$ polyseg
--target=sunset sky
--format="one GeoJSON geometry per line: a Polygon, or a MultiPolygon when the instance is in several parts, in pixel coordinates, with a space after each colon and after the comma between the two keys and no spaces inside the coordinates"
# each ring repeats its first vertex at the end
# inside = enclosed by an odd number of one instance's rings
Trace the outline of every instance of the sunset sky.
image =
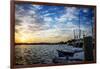
{"type": "MultiPolygon", "coordinates": [[[[87,36],[92,35],[91,28],[91,23],[93,26],[94,20],[94,13],[93,8],[82,8],[76,7],[54,6],[42,5],[26,4],[16,4],[15,7],[15,42],[18,43],[36,43],[45,42],[54,43],[64,41],[68,41],[69,39],[73,39],[74,34],[73,36],[73,30],[76,30],[76,34],[78,34],[79,24],[79,20],[80,22],[80,27],[81,31],[85,31],[85,33],[87,36]],[[79,17],[80,15],[80,19],[79,17]]],[[[82,35],[81,36],[82,38],[82,35]]]]}

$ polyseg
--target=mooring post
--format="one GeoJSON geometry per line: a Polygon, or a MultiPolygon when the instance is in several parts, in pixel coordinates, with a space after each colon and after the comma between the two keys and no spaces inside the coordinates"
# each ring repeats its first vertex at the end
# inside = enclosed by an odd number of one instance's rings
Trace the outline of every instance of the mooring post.
{"type": "Polygon", "coordinates": [[[90,37],[84,37],[84,49],[85,61],[93,61],[94,57],[93,59],[93,42],[92,37],[88,36],[90,37]]]}

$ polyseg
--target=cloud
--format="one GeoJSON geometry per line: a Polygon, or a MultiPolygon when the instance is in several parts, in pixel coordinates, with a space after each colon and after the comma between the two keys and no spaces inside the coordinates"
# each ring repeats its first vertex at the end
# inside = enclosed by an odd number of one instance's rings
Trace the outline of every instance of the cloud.
{"type": "Polygon", "coordinates": [[[33,7],[34,8],[39,10],[42,9],[42,5],[32,5],[33,7]]]}
{"type": "Polygon", "coordinates": [[[78,19],[77,12],[78,14],[77,9],[78,8],[72,7],[65,7],[65,11],[63,15],[58,18],[55,19],[61,23],[65,22],[63,21],[69,22],[67,21],[72,21],[73,19],[77,20],[78,19]]]}
{"type": "Polygon", "coordinates": [[[19,31],[25,29],[27,31],[31,30],[31,31],[38,31],[38,30],[42,30],[43,27],[41,26],[44,25],[43,20],[41,17],[39,17],[40,15],[37,13],[37,8],[41,8],[38,5],[34,5],[34,7],[33,7],[33,5],[32,6],[29,6],[30,9],[27,10],[25,8],[23,8],[24,7],[24,5],[23,6],[16,5],[15,21],[16,20],[16,23],[14,24],[19,25],[14,28],[18,31],[19,30],[19,31]],[[27,25],[27,27],[25,27],[24,25],[27,25]],[[20,29],[19,27],[21,27],[20,29]],[[36,7],[34,8],[34,7],[36,7]],[[27,28],[27,29],[26,29],[27,28]]]}
{"type": "MultiPolygon", "coordinates": [[[[40,39],[40,41],[49,41],[47,42],[53,41],[51,42],[56,41],[54,42],[58,41],[56,42],[63,41],[67,41],[68,39],[72,39],[73,37],[73,30],[78,30],[79,32],[79,15],[78,17],[79,13],[79,8],[73,7],[63,7],[62,11],[61,9],[60,11],[57,6],[57,8],[54,7],[55,9],[49,7],[48,9],[47,7],[47,11],[44,6],[38,5],[28,5],[28,10],[27,7],[26,9],[24,5],[20,6],[21,5],[16,5],[15,20],[16,20],[15,33],[20,34],[31,34],[31,37],[38,40],[40,39]],[[51,12],[52,11],[54,12],[51,12]]],[[[87,28],[86,26],[82,24],[80,28],[82,32],[83,31],[86,31],[87,34],[90,35],[90,31],[91,31],[90,27],[87,28]]],[[[87,18],[83,17],[84,19],[82,19],[85,24],[89,23],[88,24],[91,22],[87,22],[84,20],[87,18]]],[[[87,11],[88,10],[84,9],[84,13],[87,13],[87,11]]],[[[80,32],[75,33],[77,34],[80,32]]]]}

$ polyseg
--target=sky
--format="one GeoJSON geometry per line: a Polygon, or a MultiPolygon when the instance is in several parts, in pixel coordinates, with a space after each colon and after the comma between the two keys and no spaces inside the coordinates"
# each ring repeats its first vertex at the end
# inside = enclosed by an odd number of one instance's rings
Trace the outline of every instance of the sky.
{"type": "Polygon", "coordinates": [[[79,33],[79,26],[80,24],[81,35],[81,39],[82,37],[83,31],[86,36],[91,36],[92,34],[92,27],[94,23],[94,9],[92,8],[75,7],[73,6],[74,7],[62,6],[58,6],[42,5],[27,4],[23,4],[23,3],[21,4],[16,4],[15,7],[15,42],[18,43],[42,43],[40,42],[54,43],[61,42],[61,41],[65,42],[69,40],[74,38],[74,34],[73,31],[75,31],[75,33],[76,37],[79,33]]]}

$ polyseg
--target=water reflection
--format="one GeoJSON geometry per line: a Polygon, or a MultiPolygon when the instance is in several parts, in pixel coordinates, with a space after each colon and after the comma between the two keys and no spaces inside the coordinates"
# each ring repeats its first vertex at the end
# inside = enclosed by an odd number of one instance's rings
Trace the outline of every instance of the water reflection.
{"type": "MultiPolygon", "coordinates": [[[[16,56],[16,64],[21,64],[19,65],[24,64],[49,64],[56,63],[52,60],[56,59],[58,64],[59,63],[67,64],[69,60],[66,60],[66,57],[61,57],[60,60],[58,54],[57,50],[61,50],[65,51],[63,50],[70,51],[74,51],[72,50],[77,49],[72,47],[73,46],[68,46],[64,44],[65,45],[16,45],[15,48],[16,52],[15,50],[16,56]]],[[[84,59],[84,55],[83,52],[81,52],[78,57],[79,58],[83,60],[84,59]]],[[[76,57],[74,56],[72,57],[70,57],[70,59],[74,59],[76,57]]]]}

